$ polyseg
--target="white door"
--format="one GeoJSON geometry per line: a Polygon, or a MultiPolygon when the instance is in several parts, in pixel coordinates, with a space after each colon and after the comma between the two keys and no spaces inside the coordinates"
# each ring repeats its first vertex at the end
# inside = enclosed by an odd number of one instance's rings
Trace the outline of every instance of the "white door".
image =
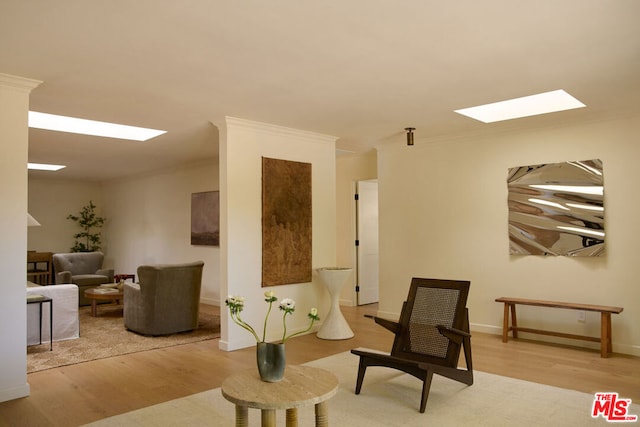
{"type": "Polygon", "coordinates": [[[358,305],[368,304],[378,302],[379,277],[378,272],[378,186],[377,180],[369,180],[365,181],[358,181],[356,187],[357,195],[356,200],[357,224],[356,228],[357,276],[356,288],[358,305]]]}

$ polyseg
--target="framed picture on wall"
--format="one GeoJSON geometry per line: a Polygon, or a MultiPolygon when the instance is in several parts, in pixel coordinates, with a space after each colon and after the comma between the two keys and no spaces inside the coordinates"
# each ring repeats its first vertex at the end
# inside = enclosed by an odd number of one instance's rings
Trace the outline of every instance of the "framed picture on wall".
{"type": "Polygon", "coordinates": [[[312,164],[262,157],[262,287],[298,283],[312,282],[312,164]]]}
{"type": "Polygon", "coordinates": [[[220,210],[219,203],[219,191],[210,191],[206,192],[193,193],[191,197],[191,245],[214,246],[219,246],[219,230],[220,232],[219,217],[220,210]]]}

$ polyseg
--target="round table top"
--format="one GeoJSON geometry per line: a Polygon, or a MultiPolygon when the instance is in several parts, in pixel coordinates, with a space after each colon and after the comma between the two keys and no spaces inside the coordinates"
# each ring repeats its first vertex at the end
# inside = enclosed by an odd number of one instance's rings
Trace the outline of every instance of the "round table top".
{"type": "MultiPolygon", "coordinates": [[[[85,291],[84,293],[87,298],[94,299],[113,299],[123,297],[123,291],[119,290],[115,288],[117,292],[103,292],[97,291],[94,287],[85,291]]],[[[107,289],[112,289],[110,288],[104,288],[107,289]]]]}
{"type": "Polygon", "coordinates": [[[332,397],[336,394],[338,386],[338,379],[334,374],[322,369],[305,366],[286,365],[284,378],[280,381],[273,383],[261,381],[257,368],[248,369],[232,375],[225,379],[222,385],[221,390],[224,397],[237,405],[261,409],[285,409],[301,407],[322,402],[332,397]]]}

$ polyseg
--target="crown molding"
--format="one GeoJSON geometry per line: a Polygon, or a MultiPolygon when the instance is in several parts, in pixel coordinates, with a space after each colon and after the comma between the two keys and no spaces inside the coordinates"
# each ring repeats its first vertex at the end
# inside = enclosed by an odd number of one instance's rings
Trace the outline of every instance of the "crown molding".
{"type": "Polygon", "coordinates": [[[0,73],[0,86],[8,87],[20,90],[21,91],[29,93],[32,90],[40,85],[42,81],[6,74],[0,73]]]}
{"type": "Polygon", "coordinates": [[[265,133],[273,135],[292,137],[318,143],[329,143],[334,144],[338,137],[319,133],[301,130],[277,125],[262,122],[258,122],[234,117],[226,116],[225,121],[228,129],[233,128],[247,129],[256,132],[265,133]]]}

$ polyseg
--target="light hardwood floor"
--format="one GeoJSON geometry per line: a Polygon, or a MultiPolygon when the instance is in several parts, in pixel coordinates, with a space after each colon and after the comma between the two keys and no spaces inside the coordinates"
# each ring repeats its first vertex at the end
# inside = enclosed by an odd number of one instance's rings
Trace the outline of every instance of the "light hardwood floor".
{"type": "MultiPolygon", "coordinates": [[[[237,370],[255,366],[255,348],[228,352],[218,350],[218,339],[202,342],[104,359],[29,374],[28,379],[31,389],[31,397],[0,403],[0,426],[75,426],[218,387],[227,375],[237,370]]],[[[600,358],[599,351],[521,340],[512,340],[503,344],[500,336],[473,332],[472,343],[473,363],[476,370],[592,393],[599,391],[614,391],[636,403],[640,403],[640,358],[618,354],[606,359],[600,358]]],[[[314,334],[297,337],[287,341],[287,363],[300,364],[357,347],[367,347],[385,351],[390,350],[392,335],[363,314],[375,314],[377,305],[359,307],[343,307],[343,311],[355,334],[354,339],[338,341],[319,340],[314,334]]],[[[218,307],[204,306],[202,310],[217,310],[218,307]]]]}

